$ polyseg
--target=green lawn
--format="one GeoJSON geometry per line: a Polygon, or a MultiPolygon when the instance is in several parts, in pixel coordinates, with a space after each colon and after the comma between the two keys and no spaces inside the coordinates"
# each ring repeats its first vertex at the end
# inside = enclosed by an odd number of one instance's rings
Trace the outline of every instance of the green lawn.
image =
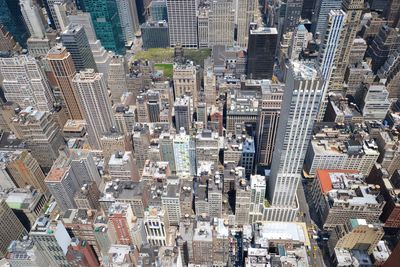
{"type": "Polygon", "coordinates": [[[169,64],[163,63],[164,64],[159,63],[154,65],[155,70],[162,71],[163,71],[164,77],[167,77],[172,78],[173,76],[173,64],[169,64]]]}
{"type": "Polygon", "coordinates": [[[171,63],[173,62],[174,54],[174,50],[171,48],[152,48],[145,51],[140,51],[136,53],[133,57],[133,60],[138,60],[140,59],[152,61],[156,63],[164,63],[168,62],[171,63]]]}
{"type": "MultiPolygon", "coordinates": [[[[173,63],[174,57],[174,48],[152,48],[145,51],[139,51],[133,56],[133,60],[139,60],[139,59],[152,61],[155,63],[173,63]]],[[[184,56],[189,60],[194,61],[194,64],[204,66],[204,59],[208,58],[211,54],[211,49],[205,48],[201,49],[184,49],[184,56]]]]}

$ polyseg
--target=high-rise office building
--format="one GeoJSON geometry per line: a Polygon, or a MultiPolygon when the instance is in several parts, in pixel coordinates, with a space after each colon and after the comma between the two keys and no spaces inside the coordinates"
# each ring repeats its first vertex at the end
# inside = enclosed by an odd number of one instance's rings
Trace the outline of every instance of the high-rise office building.
{"type": "Polygon", "coordinates": [[[396,28],[392,28],[384,24],[380,29],[378,33],[373,40],[367,51],[368,56],[372,58],[371,65],[372,70],[375,74],[383,66],[389,55],[390,55],[400,47],[400,30],[396,28]]]}
{"type": "Polygon", "coordinates": [[[326,110],[328,101],[328,88],[331,76],[336,66],[335,63],[341,60],[337,58],[338,45],[341,37],[346,18],[346,14],[341,10],[331,10],[328,16],[328,21],[325,33],[324,32],[322,40],[323,44],[320,48],[319,59],[319,64],[322,76],[324,81],[323,96],[319,113],[318,118],[319,121],[323,121],[326,110]]]}
{"type": "Polygon", "coordinates": [[[305,24],[299,24],[296,28],[292,36],[291,46],[289,52],[289,59],[292,60],[299,60],[299,56],[302,51],[307,47],[308,43],[308,31],[304,25],[305,24]]]}
{"type": "Polygon", "coordinates": [[[150,11],[150,16],[152,20],[157,21],[163,20],[168,21],[167,7],[166,2],[165,0],[152,0],[149,7],[150,11]]]}
{"type": "Polygon", "coordinates": [[[258,2],[255,0],[235,0],[234,4],[236,13],[235,14],[235,21],[237,34],[236,43],[240,48],[247,48],[248,42],[250,23],[254,21],[254,16],[258,6],[258,2]]]}
{"type": "Polygon", "coordinates": [[[91,0],[82,0],[84,11],[90,13],[93,23],[97,38],[101,41],[102,45],[108,50],[111,50],[119,54],[125,53],[124,44],[124,36],[122,31],[120,18],[118,14],[118,6],[116,0],[99,0],[95,1],[91,0]]]}
{"type": "Polygon", "coordinates": [[[48,193],[48,189],[44,182],[45,176],[39,165],[37,161],[28,151],[24,150],[24,151],[14,153],[14,157],[10,157],[10,161],[6,165],[7,170],[11,175],[13,177],[19,188],[24,188],[27,186],[33,186],[39,191],[44,194],[48,193]]]}
{"type": "Polygon", "coordinates": [[[68,266],[69,264],[65,256],[68,250],[68,246],[70,245],[71,239],[66,229],[61,221],[53,221],[47,217],[43,216],[39,217],[33,226],[29,234],[32,240],[38,247],[38,248],[50,262],[50,266],[68,266]]]}
{"type": "Polygon", "coordinates": [[[349,62],[350,53],[352,45],[357,33],[360,22],[361,15],[364,8],[364,0],[344,0],[342,3],[342,9],[346,14],[346,20],[340,39],[337,49],[337,60],[335,60],[336,70],[331,74],[330,85],[331,91],[336,92],[342,92],[343,88],[343,83],[345,71],[347,66],[349,62]]]}
{"type": "Polygon", "coordinates": [[[37,38],[44,38],[45,34],[45,29],[40,8],[37,4],[36,1],[30,0],[20,0],[21,13],[22,13],[25,23],[30,33],[30,37],[37,38]]]}
{"type": "Polygon", "coordinates": [[[399,27],[400,21],[400,1],[396,0],[391,0],[387,2],[387,4],[384,10],[383,11],[383,15],[388,21],[390,27],[399,27]]]}
{"type": "Polygon", "coordinates": [[[71,55],[71,57],[74,63],[76,71],[79,71],[90,68],[93,69],[97,69],[97,67],[94,59],[93,54],[90,48],[89,42],[87,37],[83,26],[79,24],[70,24],[66,30],[61,33],[61,41],[63,45],[71,55]]]}
{"type": "Polygon", "coordinates": [[[123,35],[125,42],[126,45],[132,44],[135,38],[135,34],[139,31],[139,22],[136,4],[137,3],[133,0],[116,0],[118,9],[118,13],[122,30],[123,35]]]}
{"type": "Polygon", "coordinates": [[[12,266],[51,266],[50,262],[45,256],[35,243],[30,239],[25,239],[21,240],[14,240],[10,245],[8,249],[8,254],[7,258],[12,266]]]}
{"type": "Polygon", "coordinates": [[[78,178],[78,182],[80,187],[89,182],[95,182],[98,186],[101,182],[101,178],[96,165],[94,158],[94,153],[89,150],[71,150],[69,153],[69,158],[71,167],[73,171],[78,178]]]}
{"type": "Polygon", "coordinates": [[[274,84],[269,81],[263,81],[261,86],[262,92],[262,97],[259,108],[258,112],[257,135],[257,152],[256,156],[257,158],[256,162],[261,165],[266,166],[270,166],[272,159],[273,152],[275,144],[278,125],[279,120],[284,88],[283,84],[274,84]]]}
{"type": "Polygon", "coordinates": [[[174,173],[176,171],[175,164],[174,152],[173,143],[173,136],[169,133],[162,133],[159,138],[160,156],[162,161],[167,161],[171,170],[174,173]]]}
{"type": "Polygon", "coordinates": [[[328,17],[331,10],[339,10],[341,7],[342,1],[340,0],[317,0],[318,5],[316,5],[315,12],[313,15],[314,17],[313,21],[312,30],[314,34],[319,33],[321,38],[325,32],[328,26],[328,17]]]}
{"type": "Polygon", "coordinates": [[[199,48],[209,47],[208,37],[209,33],[208,31],[209,19],[208,20],[209,7],[207,6],[200,6],[202,7],[198,7],[197,23],[198,33],[198,40],[199,48]]]}
{"type": "Polygon", "coordinates": [[[168,23],[165,21],[150,21],[145,23],[140,26],[142,34],[143,46],[144,49],[155,48],[166,48],[170,46],[169,35],[169,30],[168,23]]]}
{"type": "Polygon", "coordinates": [[[67,51],[65,47],[61,46],[56,46],[48,51],[47,58],[52,69],[56,80],[62,94],[65,106],[68,112],[69,118],[76,120],[82,119],[82,114],[81,110],[80,105],[76,96],[75,90],[72,83],[72,80],[76,73],[75,66],[71,54],[67,51]]]}
{"type": "Polygon", "coordinates": [[[286,78],[286,86],[283,98],[281,113],[285,115],[280,117],[275,148],[271,168],[271,175],[268,188],[272,206],[276,207],[276,213],[270,215],[272,220],[284,221],[287,220],[293,220],[296,212],[288,212],[282,209],[289,208],[296,209],[296,191],[300,180],[303,163],[309,142],[311,138],[311,132],[317,116],[322,96],[322,88],[323,82],[320,74],[314,64],[297,62],[291,62],[289,72],[286,78]]]}
{"type": "Polygon", "coordinates": [[[70,166],[64,167],[53,166],[52,170],[50,171],[45,180],[46,184],[61,210],[64,210],[76,208],[76,204],[74,198],[75,194],[79,189],[78,179],[75,175],[70,166]]]}
{"type": "Polygon", "coordinates": [[[288,0],[286,4],[286,11],[284,21],[282,26],[281,33],[282,34],[289,32],[293,32],[298,25],[301,17],[302,8],[303,4],[303,0],[288,0]]]}
{"type": "Polygon", "coordinates": [[[75,11],[76,8],[75,1],[69,0],[46,0],[49,11],[50,11],[49,18],[54,24],[55,27],[57,31],[64,31],[65,29],[68,25],[67,13],[72,12],[70,11],[75,11]]]}
{"type": "Polygon", "coordinates": [[[112,128],[115,124],[115,120],[112,113],[111,102],[109,98],[106,84],[102,73],[96,73],[93,69],[89,69],[76,74],[73,80],[73,83],[82,107],[84,119],[88,122],[88,138],[90,146],[94,149],[99,149],[101,145],[100,138],[112,128]]]}
{"type": "Polygon", "coordinates": [[[8,247],[12,241],[20,238],[27,233],[25,229],[17,217],[13,212],[11,208],[9,207],[4,199],[0,199],[0,257],[4,258],[6,256],[8,247]]]}
{"type": "Polygon", "coordinates": [[[278,33],[276,28],[268,28],[260,27],[255,29],[251,29],[249,34],[248,55],[247,66],[247,70],[246,74],[248,79],[271,79],[273,75],[274,64],[275,54],[277,43],[278,33]]]}
{"type": "Polygon", "coordinates": [[[221,45],[232,46],[234,39],[234,4],[233,0],[220,0],[218,1],[212,1],[210,4],[210,9],[208,13],[208,41],[209,47],[216,45],[221,45]]]}
{"type": "Polygon", "coordinates": [[[107,80],[108,71],[109,65],[111,61],[112,56],[110,52],[109,52],[103,47],[101,42],[97,39],[92,20],[90,13],[78,12],[77,14],[68,16],[68,20],[70,21],[70,24],[78,24],[82,25],[84,29],[89,42],[90,47],[99,73],[103,73],[105,77],[105,80],[107,80]]]}
{"type": "Polygon", "coordinates": [[[136,160],[139,172],[140,173],[142,173],[145,163],[148,158],[148,152],[150,144],[150,131],[148,125],[144,125],[137,123],[134,127],[132,135],[132,141],[134,152],[134,157],[136,160]]]}
{"type": "Polygon", "coordinates": [[[126,63],[124,57],[120,56],[114,56],[111,61],[109,66],[108,73],[108,77],[107,81],[108,87],[111,92],[111,96],[114,101],[120,101],[122,95],[127,91],[127,87],[126,78],[127,68],[126,63]]]}
{"type": "Polygon", "coordinates": [[[5,97],[7,101],[11,101],[19,104],[23,108],[31,106],[40,111],[49,111],[53,110],[54,98],[53,94],[42,69],[34,58],[29,56],[24,55],[8,58],[0,58],[0,72],[3,78],[2,86],[4,91],[5,97]]]}
{"type": "Polygon", "coordinates": [[[14,118],[12,123],[20,136],[27,144],[33,157],[36,159],[41,167],[50,168],[59,155],[59,149],[65,142],[58,124],[53,115],[49,113],[36,110],[31,107],[29,107],[19,112],[18,116],[14,118]]]}
{"type": "Polygon", "coordinates": [[[192,111],[197,107],[198,98],[198,94],[200,90],[200,72],[198,67],[192,63],[178,64],[174,64],[173,73],[174,91],[175,99],[176,99],[182,96],[190,96],[192,101],[192,111]]]}
{"type": "Polygon", "coordinates": [[[174,107],[175,117],[175,121],[176,129],[180,129],[183,128],[187,133],[191,128],[192,118],[191,105],[191,101],[190,97],[186,96],[182,96],[175,101],[174,107]]]}
{"type": "Polygon", "coordinates": [[[301,16],[302,19],[306,19],[310,21],[312,21],[312,18],[315,11],[316,2],[320,0],[303,0],[303,2],[301,16]]]}
{"type": "Polygon", "coordinates": [[[174,47],[179,44],[186,48],[198,48],[197,21],[196,12],[197,8],[196,3],[197,5],[197,0],[167,0],[167,7],[169,27],[170,41],[170,45],[174,47]]]}
{"type": "Polygon", "coordinates": [[[400,87],[400,47],[398,50],[394,52],[390,55],[388,59],[378,72],[378,77],[381,79],[386,79],[386,83],[387,89],[389,93],[389,98],[399,98],[400,96],[400,90],[397,89],[400,87]]]}

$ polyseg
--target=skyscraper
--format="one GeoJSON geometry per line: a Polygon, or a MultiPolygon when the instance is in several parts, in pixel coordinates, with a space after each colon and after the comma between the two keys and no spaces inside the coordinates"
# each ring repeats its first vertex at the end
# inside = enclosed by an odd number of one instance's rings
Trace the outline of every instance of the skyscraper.
{"type": "Polygon", "coordinates": [[[3,88],[5,96],[8,101],[16,102],[23,108],[31,106],[40,111],[51,111],[53,108],[54,98],[51,89],[43,72],[37,61],[32,57],[23,55],[25,56],[19,56],[8,58],[0,58],[0,72],[3,78],[3,88]]]}
{"type": "Polygon", "coordinates": [[[71,55],[66,48],[60,45],[52,48],[47,54],[47,58],[53,71],[53,73],[56,79],[63,96],[64,103],[68,111],[69,116],[71,119],[78,120],[82,119],[82,114],[80,106],[76,96],[75,90],[72,83],[72,80],[76,73],[76,71],[73,60],[71,55]]]}
{"type": "Polygon", "coordinates": [[[93,69],[97,69],[95,61],[83,26],[78,24],[70,24],[66,30],[61,34],[61,39],[63,46],[65,46],[67,50],[70,54],[74,63],[76,71],[80,71],[89,68],[93,69]]]}
{"type": "Polygon", "coordinates": [[[45,28],[42,19],[40,8],[36,3],[35,1],[31,0],[20,0],[21,12],[23,16],[26,25],[30,33],[30,37],[37,38],[43,38],[45,35],[45,28]]]}
{"type": "Polygon", "coordinates": [[[282,34],[289,32],[293,32],[299,23],[301,16],[302,8],[303,4],[303,0],[288,0],[286,4],[286,11],[281,33],[282,34]]]}
{"type": "Polygon", "coordinates": [[[249,31],[250,23],[253,22],[256,9],[258,6],[258,1],[254,0],[235,0],[234,4],[236,13],[235,14],[235,21],[237,33],[236,44],[242,48],[246,48],[248,44],[249,31]]]}
{"type": "Polygon", "coordinates": [[[27,186],[33,186],[39,191],[47,196],[48,189],[45,184],[45,176],[38,163],[36,159],[26,150],[14,153],[15,157],[9,159],[11,160],[6,164],[7,172],[9,172],[17,184],[19,188],[24,188],[27,186]]]}
{"type": "Polygon", "coordinates": [[[75,1],[69,0],[46,0],[50,14],[48,14],[54,24],[54,25],[58,31],[64,31],[66,26],[68,25],[67,14],[67,12],[76,8],[75,3],[75,1]]]}
{"type": "Polygon", "coordinates": [[[327,28],[328,24],[328,16],[331,10],[336,10],[340,9],[342,2],[341,0],[317,0],[318,5],[316,5],[315,11],[313,15],[314,19],[311,21],[313,21],[312,30],[313,34],[318,33],[322,35],[324,34],[327,28]]]}
{"type": "Polygon", "coordinates": [[[90,13],[93,23],[94,27],[97,37],[101,42],[104,47],[108,50],[111,50],[119,54],[125,54],[124,43],[124,38],[121,26],[120,18],[118,14],[118,8],[116,0],[82,0],[84,11],[90,13]]]}
{"type": "Polygon", "coordinates": [[[18,239],[26,234],[26,230],[13,212],[11,208],[9,207],[4,199],[0,199],[0,257],[4,258],[7,253],[7,249],[10,243],[14,240],[18,239]]]}
{"type": "Polygon", "coordinates": [[[106,84],[102,73],[96,73],[92,68],[79,73],[74,77],[73,82],[76,91],[82,107],[83,112],[83,116],[88,125],[88,138],[90,146],[94,149],[99,149],[101,145],[100,138],[114,126],[115,126],[115,120],[113,116],[110,99],[109,98],[106,84]]]}
{"type": "Polygon", "coordinates": [[[119,102],[123,93],[127,92],[126,73],[127,73],[126,64],[124,57],[120,56],[114,56],[111,61],[109,66],[108,75],[108,88],[110,89],[111,93],[112,99],[119,102]]]}
{"type": "Polygon", "coordinates": [[[383,24],[378,33],[373,40],[367,51],[368,56],[372,58],[371,65],[372,71],[375,73],[382,67],[388,58],[388,56],[395,52],[400,45],[400,33],[399,29],[393,28],[383,24]]]}
{"type": "Polygon", "coordinates": [[[324,34],[322,39],[324,44],[320,46],[319,63],[322,77],[324,81],[323,93],[323,97],[318,117],[319,122],[323,120],[325,114],[328,101],[328,88],[330,80],[332,73],[336,66],[335,63],[341,60],[337,58],[338,44],[341,37],[346,18],[346,14],[341,10],[331,10],[328,16],[328,20],[327,27],[324,34]]]}
{"type": "Polygon", "coordinates": [[[78,183],[77,178],[72,170],[71,166],[53,166],[53,167],[47,176],[45,182],[51,193],[54,197],[60,209],[64,210],[76,208],[76,204],[74,198],[75,194],[80,188],[78,183]]]}
{"type": "Polygon", "coordinates": [[[181,96],[183,97],[178,98],[175,103],[174,105],[175,117],[175,121],[176,129],[180,130],[178,129],[184,128],[186,132],[190,132],[189,131],[191,127],[192,118],[191,107],[191,101],[190,97],[186,96],[181,96]]]}
{"type": "Polygon", "coordinates": [[[64,139],[62,135],[58,124],[53,115],[49,113],[36,110],[31,107],[28,107],[23,110],[13,119],[12,123],[17,130],[20,136],[27,144],[33,157],[37,160],[40,166],[50,168],[59,155],[59,149],[64,143],[64,139]]]}
{"type": "Polygon", "coordinates": [[[51,263],[51,266],[64,266],[69,264],[65,256],[67,252],[71,239],[66,229],[61,221],[53,221],[47,217],[43,216],[39,217],[33,226],[29,234],[31,238],[38,247],[39,249],[44,255],[51,263]]]}
{"type": "Polygon", "coordinates": [[[234,39],[234,11],[233,0],[219,0],[217,1],[211,1],[210,5],[210,9],[208,15],[209,22],[208,27],[208,39],[209,47],[216,45],[223,45],[232,46],[234,39]]]}
{"type": "Polygon", "coordinates": [[[135,33],[140,30],[139,29],[139,22],[136,4],[137,3],[133,0],[116,0],[118,9],[118,12],[120,20],[122,31],[125,42],[127,45],[132,43],[135,37],[135,33]]]}
{"type": "Polygon", "coordinates": [[[349,58],[352,45],[357,33],[364,4],[364,0],[344,0],[342,3],[342,9],[346,14],[346,22],[343,29],[338,46],[337,51],[338,55],[335,60],[336,68],[331,77],[331,81],[330,85],[331,91],[338,92],[342,92],[343,88],[343,83],[345,71],[347,66],[349,62],[349,58]]]}
{"type": "Polygon", "coordinates": [[[274,61],[275,57],[275,53],[277,42],[278,33],[276,28],[270,28],[261,27],[254,29],[250,30],[249,39],[248,50],[247,73],[247,78],[252,79],[271,79],[273,75],[274,61]]]}
{"type": "Polygon", "coordinates": [[[275,214],[271,214],[269,219],[281,221],[294,220],[294,216],[296,212],[287,212],[286,208],[296,209],[296,191],[300,180],[303,163],[309,142],[311,138],[311,134],[314,123],[317,116],[322,96],[322,87],[323,83],[320,74],[314,64],[308,63],[304,63],[292,61],[289,67],[289,72],[286,79],[286,86],[283,98],[281,113],[285,115],[280,117],[276,142],[271,169],[271,175],[268,188],[272,206],[277,208],[275,214]]]}
{"type": "Polygon", "coordinates": [[[197,27],[196,7],[197,1],[195,0],[167,0],[167,6],[168,18],[170,29],[169,33],[170,35],[170,45],[174,47],[179,44],[186,48],[198,48],[197,27]]]}
{"type": "Polygon", "coordinates": [[[270,166],[272,159],[273,152],[277,135],[277,131],[283,95],[283,91],[284,86],[281,84],[273,84],[269,81],[265,81],[261,86],[262,92],[262,97],[258,112],[257,133],[257,152],[256,156],[257,158],[256,162],[261,165],[270,166]]]}

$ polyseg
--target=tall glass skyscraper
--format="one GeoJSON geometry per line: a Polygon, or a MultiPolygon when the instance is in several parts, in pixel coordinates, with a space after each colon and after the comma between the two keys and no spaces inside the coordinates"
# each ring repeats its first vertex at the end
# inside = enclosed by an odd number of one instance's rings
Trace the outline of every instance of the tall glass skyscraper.
{"type": "Polygon", "coordinates": [[[97,38],[101,41],[102,45],[108,50],[111,50],[119,54],[123,54],[125,53],[123,32],[122,31],[116,0],[81,0],[80,3],[85,11],[90,13],[92,18],[93,23],[97,38]]]}

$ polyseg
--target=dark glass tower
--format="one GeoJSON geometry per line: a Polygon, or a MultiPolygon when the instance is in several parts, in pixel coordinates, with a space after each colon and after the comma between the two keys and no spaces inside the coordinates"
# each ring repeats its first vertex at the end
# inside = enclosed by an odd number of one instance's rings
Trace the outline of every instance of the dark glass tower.
{"type": "Polygon", "coordinates": [[[97,70],[96,64],[87,38],[86,34],[82,25],[74,24],[70,24],[67,30],[64,31],[61,35],[61,39],[62,43],[66,48],[71,55],[73,61],[77,72],[88,68],[92,69],[97,70]]]}
{"type": "Polygon", "coordinates": [[[29,33],[26,27],[20,8],[19,4],[19,0],[0,0],[0,24],[3,24],[5,26],[6,30],[10,32],[18,43],[23,47],[26,48],[26,42],[29,37],[29,33]]]}
{"type": "Polygon", "coordinates": [[[97,38],[101,41],[102,45],[108,50],[114,51],[118,54],[125,54],[124,39],[120,22],[116,0],[80,0],[80,6],[87,12],[91,14],[92,19],[97,38]]]}
{"type": "Polygon", "coordinates": [[[259,28],[251,30],[250,31],[248,43],[248,51],[247,70],[246,74],[248,79],[272,79],[277,40],[278,34],[276,28],[271,28],[259,27],[259,28]]]}

